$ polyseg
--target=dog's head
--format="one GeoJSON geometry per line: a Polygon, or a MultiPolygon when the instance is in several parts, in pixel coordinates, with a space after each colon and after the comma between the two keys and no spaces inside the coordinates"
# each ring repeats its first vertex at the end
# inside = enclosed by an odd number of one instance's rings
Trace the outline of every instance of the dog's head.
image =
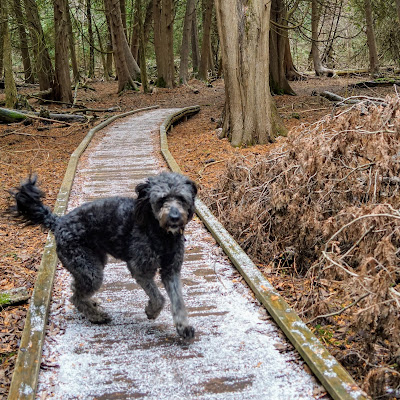
{"type": "Polygon", "coordinates": [[[193,217],[194,209],[194,202],[197,192],[197,188],[194,182],[182,175],[175,173],[164,172],[156,176],[148,178],[144,183],[137,185],[136,190],[138,196],[135,209],[135,219],[140,224],[145,224],[147,215],[150,211],[154,217],[158,222],[161,228],[170,233],[175,234],[182,233],[185,226],[193,217]]]}

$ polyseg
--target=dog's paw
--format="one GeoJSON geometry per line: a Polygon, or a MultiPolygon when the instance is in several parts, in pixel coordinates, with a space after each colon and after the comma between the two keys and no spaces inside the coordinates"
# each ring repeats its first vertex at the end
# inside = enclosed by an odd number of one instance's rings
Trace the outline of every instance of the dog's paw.
{"type": "Polygon", "coordinates": [[[195,333],[195,331],[193,327],[189,325],[190,326],[186,326],[179,324],[175,326],[177,327],[176,328],[178,333],[182,338],[187,339],[191,339],[194,337],[195,333]]]}
{"type": "Polygon", "coordinates": [[[96,324],[105,324],[111,322],[112,318],[110,317],[108,313],[102,311],[102,312],[95,313],[88,316],[89,321],[96,324]]]}
{"type": "Polygon", "coordinates": [[[148,319],[153,320],[157,318],[162,310],[165,302],[163,298],[162,303],[156,306],[152,303],[149,302],[146,307],[145,310],[146,316],[147,314],[148,319]]]}

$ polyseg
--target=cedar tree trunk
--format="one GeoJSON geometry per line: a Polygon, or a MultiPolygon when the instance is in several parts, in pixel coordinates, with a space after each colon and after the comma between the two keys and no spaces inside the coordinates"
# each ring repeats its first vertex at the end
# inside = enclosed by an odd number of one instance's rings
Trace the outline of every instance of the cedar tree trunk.
{"type": "Polygon", "coordinates": [[[225,83],[225,112],[223,124],[223,134],[228,137],[233,146],[250,145],[272,141],[283,128],[270,92],[269,79],[269,52],[270,0],[260,0],[256,2],[244,0],[236,0],[232,3],[224,0],[216,0],[216,13],[220,40],[225,83]]]}
{"type": "Polygon", "coordinates": [[[68,19],[67,0],[53,0],[54,10],[55,42],[55,76],[53,88],[53,99],[64,102],[72,103],[72,95],[71,82],[69,69],[68,44],[69,46],[68,33],[68,19]]]}
{"type": "Polygon", "coordinates": [[[173,0],[153,0],[154,35],[154,43],[156,58],[158,79],[157,77],[157,86],[164,87],[173,88],[175,84],[175,79],[173,44],[173,33],[174,13],[173,0]]]}
{"type": "Polygon", "coordinates": [[[113,54],[118,77],[118,91],[119,93],[129,87],[136,89],[136,85],[134,81],[140,76],[140,70],[130,50],[124,30],[121,14],[119,0],[105,0],[105,10],[108,15],[112,39],[113,54]]]}
{"type": "Polygon", "coordinates": [[[53,85],[54,75],[54,71],[46,44],[44,35],[40,20],[38,9],[35,0],[25,0],[25,6],[26,18],[32,42],[35,66],[35,70],[38,77],[39,83],[40,91],[44,91],[51,88],[53,85]]]}
{"type": "Polygon", "coordinates": [[[369,70],[371,74],[375,74],[375,73],[379,72],[379,66],[377,50],[373,21],[371,2],[370,0],[364,0],[365,9],[366,23],[366,27],[367,41],[369,52],[369,70]]]}
{"type": "Polygon", "coordinates": [[[1,6],[1,12],[0,17],[3,21],[4,26],[3,41],[4,72],[5,94],[5,106],[8,108],[15,108],[17,101],[17,93],[16,86],[13,73],[12,64],[12,53],[10,37],[9,33],[8,20],[8,10],[7,3],[5,0],[1,6]]]}
{"type": "Polygon", "coordinates": [[[180,83],[186,85],[188,78],[188,68],[190,44],[192,24],[192,20],[195,13],[195,9],[196,1],[194,0],[187,0],[183,31],[180,58],[180,83]]]}
{"type": "Polygon", "coordinates": [[[25,81],[27,83],[34,83],[34,77],[32,71],[31,61],[29,53],[28,38],[25,29],[25,24],[21,5],[20,0],[14,0],[14,11],[18,28],[20,43],[21,56],[23,64],[25,81]]]}
{"type": "Polygon", "coordinates": [[[281,26],[286,27],[287,25],[287,10],[283,0],[272,0],[271,7],[271,20],[277,24],[270,31],[270,83],[272,92],[276,94],[284,94],[295,95],[295,93],[291,87],[287,79],[285,67],[286,67],[285,58],[288,56],[287,51],[288,48],[290,54],[290,48],[288,34],[288,30],[284,28],[280,28],[281,26]]]}
{"type": "Polygon", "coordinates": [[[210,49],[211,45],[211,28],[212,22],[213,0],[207,0],[204,2],[203,23],[203,35],[201,53],[201,59],[199,69],[199,78],[203,80],[207,80],[208,76],[208,71],[211,66],[211,53],[210,49]]]}

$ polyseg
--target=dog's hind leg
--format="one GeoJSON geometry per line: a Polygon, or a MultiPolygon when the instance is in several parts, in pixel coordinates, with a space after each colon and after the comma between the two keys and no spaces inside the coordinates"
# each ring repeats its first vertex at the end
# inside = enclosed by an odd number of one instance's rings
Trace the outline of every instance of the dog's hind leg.
{"type": "Polygon", "coordinates": [[[182,337],[186,339],[190,339],[194,337],[194,328],[190,326],[188,322],[187,313],[182,294],[182,290],[180,276],[179,272],[170,271],[167,275],[161,271],[161,275],[162,281],[165,287],[171,302],[171,307],[174,323],[176,327],[178,334],[182,337]]]}
{"type": "Polygon", "coordinates": [[[65,268],[72,274],[73,278],[72,288],[73,294],[70,299],[76,308],[87,318],[93,323],[108,323],[111,319],[108,314],[100,308],[92,297],[96,291],[100,288],[103,280],[103,272],[106,259],[105,255],[95,253],[90,249],[85,249],[81,247],[73,249],[73,254],[64,250],[58,251],[59,257],[65,268]]]}

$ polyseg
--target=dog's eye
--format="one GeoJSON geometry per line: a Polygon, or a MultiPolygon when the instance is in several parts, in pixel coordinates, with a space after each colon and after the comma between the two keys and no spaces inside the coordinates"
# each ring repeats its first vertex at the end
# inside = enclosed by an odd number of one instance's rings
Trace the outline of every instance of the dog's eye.
{"type": "Polygon", "coordinates": [[[186,202],[186,199],[182,196],[178,196],[177,199],[177,200],[183,204],[187,203],[186,202]]]}
{"type": "Polygon", "coordinates": [[[158,199],[157,202],[158,206],[162,206],[166,199],[166,197],[162,197],[158,199]]]}

